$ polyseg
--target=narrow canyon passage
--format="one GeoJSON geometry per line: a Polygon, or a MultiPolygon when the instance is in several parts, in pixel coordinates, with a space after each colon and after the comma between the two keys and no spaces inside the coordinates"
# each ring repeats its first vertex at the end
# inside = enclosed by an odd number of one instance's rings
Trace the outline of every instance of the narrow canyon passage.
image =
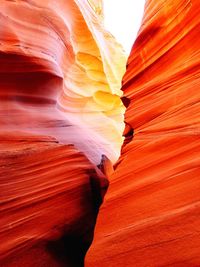
{"type": "Polygon", "coordinates": [[[159,267],[163,266],[182,267],[200,267],[200,193],[200,122],[199,118],[200,82],[199,62],[200,54],[200,21],[199,17],[200,7],[198,0],[147,0],[143,17],[136,41],[132,40],[133,47],[128,58],[124,49],[108,31],[108,22],[104,22],[103,0],[20,0],[12,1],[2,0],[0,7],[0,188],[0,267],[117,267],[159,267]]]}
{"type": "Polygon", "coordinates": [[[127,69],[123,79],[124,102],[127,107],[125,114],[126,128],[124,132],[126,139],[122,148],[121,155],[114,172],[110,178],[110,185],[99,213],[93,242],[86,257],[86,267],[113,267],[117,266],[130,267],[158,267],[162,266],[183,267],[200,267],[200,143],[200,73],[199,69],[200,57],[200,21],[199,17],[200,5],[198,0],[163,1],[147,0],[145,8],[145,13],[139,33],[128,60],[127,69]]]}

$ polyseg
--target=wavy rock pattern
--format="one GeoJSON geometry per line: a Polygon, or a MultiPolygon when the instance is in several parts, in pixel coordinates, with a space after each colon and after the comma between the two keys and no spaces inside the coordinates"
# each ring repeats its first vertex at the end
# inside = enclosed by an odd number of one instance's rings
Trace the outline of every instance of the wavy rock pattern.
{"type": "Polygon", "coordinates": [[[1,62],[0,71],[0,88],[1,114],[0,121],[2,130],[21,130],[43,135],[51,135],[63,143],[73,143],[82,151],[96,164],[100,162],[101,155],[105,154],[113,161],[117,159],[122,141],[121,133],[123,129],[123,119],[122,112],[124,108],[120,100],[121,92],[121,78],[125,70],[125,58],[121,46],[117,44],[112,36],[104,30],[101,9],[101,1],[74,1],[56,0],[8,1],[2,0],[0,9],[1,15],[0,19],[1,27],[0,58],[1,62]]]}
{"type": "Polygon", "coordinates": [[[103,197],[104,191],[107,186],[107,181],[103,175],[91,164],[83,154],[78,151],[71,145],[61,145],[54,139],[43,136],[35,136],[21,133],[9,135],[8,132],[1,136],[0,150],[0,199],[1,207],[0,234],[1,243],[0,248],[0,252],[1,266],[83,266],[83,261],[84,255],[90,244],[92,239],[94,226],[98,209],[103,197]]]}
{"type": "Polygon", "coordinates": [[[112,36],[103,29],[102,1],[70,0],[20,0],[12,1],[2,0],[0,7],[0,115],[0,206],[1,213],[0,224],[0,267],[16,267],[20,266],[37,267],[53,267],[60,266],[75,267],[82,266],[85,253],[92,240],[94,226],[98,209],[108,184],[107,180],[102,172],[108,174],[112,172],[112,163],[118,156],[122,140],[121,133],[123,126],[123,119],[122,112],[124,108],[120,100],[121,77],[124,71],[125,59],[121,46],[117,44],[112,36]],[[102,171],[97,169],[97,164],[102,171]]]}
{"type": "Polygon", "coordinates": [[[199,48],[200,38],[200,22],[199,18],[200,6],[198,0],[181,0],[175,1],[171,0],[163,1],[147,0],[146,7],[142,25],[128,61],[127,70],[123,79],[124,102],[128,108],[125,114],[126,128],[124,134],[126,138],[120,159],[112,176],[109,189],[104,203],[101,209],[96,229],[94,242],[86,258],[86,267],[122,266],[133,267],[153,267],[162,266],[185,267],[195,267],[200,266],[200,179],[200,122],[199,118],[200,108],[199,102],[200,98],[200,76],[199,67],[200,52],[199,48]]]}

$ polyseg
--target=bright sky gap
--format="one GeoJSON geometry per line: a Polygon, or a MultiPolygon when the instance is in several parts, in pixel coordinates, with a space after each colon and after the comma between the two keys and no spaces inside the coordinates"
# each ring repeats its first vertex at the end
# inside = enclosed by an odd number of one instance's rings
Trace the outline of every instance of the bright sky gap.
{"type": "Polygon", "coordinates": [[[129,54],[132,46],[136,38],[138,31],[140,27],[143,15],[144,10],[145,0],[104,0],[104,12],[105,24],[105,28],[113,34],[119,43],[121,43],[125,50],[127,54],[129,54]]]}

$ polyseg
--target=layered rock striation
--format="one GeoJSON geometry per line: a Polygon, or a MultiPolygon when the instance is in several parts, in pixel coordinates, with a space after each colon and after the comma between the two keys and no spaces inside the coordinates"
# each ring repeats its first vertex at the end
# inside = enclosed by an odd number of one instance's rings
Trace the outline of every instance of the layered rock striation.
{"type": "Polygon", "coordinates": [[[200,84],[199,65],[199,17],[200,7],[197,0],[159,1],[147,0],[142,25],[127,64],[127,70],[124,76],[122,89],[124,93],[122,99],[126,108],[125,119],[124,142],[121,155],[113,173],[112,163],[117,159],[122,141],[121,132],[123,127],[122,116],[124,108],[120,100],[121,95],[120,85],[124,67],[125,57],[121,47],[103,27],[102,0],[50,0],[10,1],[2,0],[0,11],[1,38],[0,43],[0,204],[1,213],[0,224],[0,265],[5,267],[22,266],[37,267],[48,266],[53,267],[61,266],[74,267],[83,266],[85,254],[93,238],[93,231],[99,207],[102,202],[108,183],[106,176],[110,176],[110,186],[104,203],[100,211],[93,244],[86,258],[86,267],[125,266],[143,267],[171,266],[192,267],[200,265],[200,227],[199,183],[200,169],[199,135],[200,123],[198,114],[200,109],[199,102],[200,94],[198,90],[200,84]]]}
{"type": "Polygon", "coordinates": [[[73,145],[63,145],[58,143],[55,139],[45,136],[35,136],[21,133],[15,134],[4,133],[1,137],[0,148],[0,201],[1,205],[0,236],[1,240],[0,249],[0,265],[5,267],[16,266],[66,266],[72,267],[83,266],[83,262],[84,256],[93,238],[93,231],[99,206],[101,203],[108,183],[106,177],[97,169],[89,161],[84,155],[75,149],[73,145]]]}
{"type": "Polygon", "coordinates": [[[0,57],[1,61],[0,72],[1,130],[14,130],[26,131],[42,135],[50,135],[63,143],[73,143],[91,159],[95,164],[99,163],[102,154],[106,155],[114,162],[118,157],[122,140],[121,133],[123,129],[123,117],[122,112],[124,108],[120,100],[121,92],[121,78],[124,72],[126,58],[121,48],[110,34],[103,29],[103,15],[101,9],[101,1],[67,1],[61,0],[57,1],[51,0],[40,1],[36,0],[30,1],[7,1],[3,0],[0,9],[1,15],[0,19],[1,27],[0,57]]]}
{"type": "Polygon", "coordinates": [[[119,154],[122,138],[123,119],[122,112],[124,108],[120,100],[121,93],[120,89],[121,79],[125,66],[125,57],[121,46],[117,44],[112,36],[103,29],[102,1],[46,0],[20,0],[12,1],[2,0],[0,7],[0,123],[0,206],[1,213],[0,224],[0,266],[9,267],[25,266],[34,267],[47,266],[51,267],[62,266],[74,267],[83,266],[84,256],[93,238],[93,231],[99,206],[102,201],[108,182],[105,174],[112,172],[112,164],[119,154]]]}
{"type": "Polygon", "coordinates": [[[199,70],[200,58],[199,44],[200,40],[200,22],[199,18],[200,6],[198,0],[161,1],[149,0],[146,3],[144,18],[139,33],[128,60],[127,69],[123,79],[124,103],[127,107],[125,115],[126,128],[124,132],[125,140],[122,150],[122,154],[110,179],[110,186],[98,218],[94,241],[86,258],[86,267],[122,266],[127,267],[153,267],[162,266],[185,267],[195,267],[200,266],[200,199],[199,195],[200,189],[200,121],[199,117],[200,109],[199,101],[200,97],[200,74],[199,70]]]}

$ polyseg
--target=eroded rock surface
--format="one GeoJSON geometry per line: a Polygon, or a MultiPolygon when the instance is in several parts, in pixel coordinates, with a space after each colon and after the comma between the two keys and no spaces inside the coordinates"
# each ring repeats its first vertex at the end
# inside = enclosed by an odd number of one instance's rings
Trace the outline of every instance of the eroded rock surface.
{"type": "Polygon", "coordinates": [[[86,267],[122,266],[127,267],[158,267],[162,266],[185,267],[195,267],[200,266],[200,179],[200,122],[199,118],[200,108],[199,102],[200,98],[200,77],[199,72],[200,54],[199,45],[200,41],[199,20],[200,5],[198,0],[161,1],[147,0],[146,7],[142,25],[128,61],[127,70],[123,79],[124,102],[127,107],[125,118],[127,124],[124,134],[126,138],[121,155],[111,179],[110,186],[99,215],[95,233],[95,238],[86,258],[86,267]]]}
{"type": "Polygon", "coordinates": [[[0,55],[0,122],[2,131],[27,131],[35,134],[52,136],[62,143],[74,143],[77,148],[85,153],[95,164],[99,164],[102,154],[106,155],[114,162],[119,155],[122,141],[121,134],[123,130],[123,112],[124,108],[120,100],[121,92],[121,78],[125,70],[125,62],[126,58],[121,47],[108,32],[103,29],[103,15],[101,9],[101,1],[74,1],[56,0],[8,1],[2,0],[0,10],[1,14],[0,21],[1,28],[0,55]]]}
{"type": "Polygon", "coordinates": [[[107,186],[107,180],[88,160],[83,154],[78,151],[71,145],[61,145],[54,139],[42,136],[25,135],[21,133],[9,135],[8,133],[4,133],[1,137],[0,150],[0,196],[1,210],[0,231],[1,243],[0,247],[1,255],[1,266],[83,266],[84,255],[88,248],[91,242],[97,213],[103,197],[104,192],[107,186]]]}
{"type": "Polygon", "coordinates": [[[92,240],[96,216],[108,184],[107,178],[103,173],[112,172],[112,163],[118,157],[122,141],[123,117],[122,112],[124,108],[120,100],[121,93],[120,88],[121,78],[125,68],[125,57],[121,46],[117,44],[112,36],[103,29],[102,1],[44,0],[22,0],[10,1],[2,0],[0,6],[0,152],[0,208],[1,212],[0,225],[0,266],[9,267],[25,266],[29,267],[60,266],[75,267],[82,266],[85,253],[92,240]],[[100,165],[102,172],[95,166],[100,165]]]}

